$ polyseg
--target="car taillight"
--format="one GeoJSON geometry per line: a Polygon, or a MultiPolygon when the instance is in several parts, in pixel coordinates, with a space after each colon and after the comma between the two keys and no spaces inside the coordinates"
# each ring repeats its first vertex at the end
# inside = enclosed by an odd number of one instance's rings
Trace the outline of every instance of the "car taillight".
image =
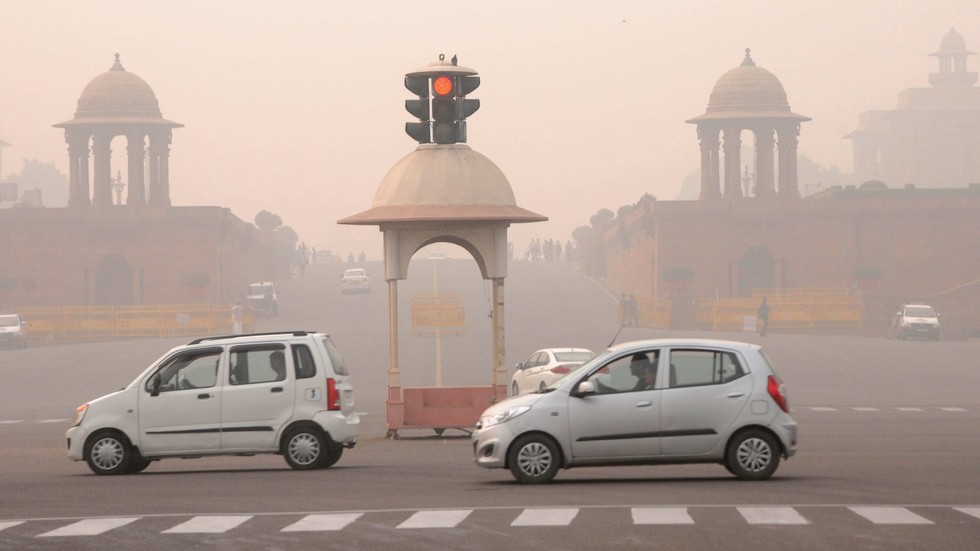
{"type": "Polygon", "coordinates": [[[568,367],[563,365],[559,365],[552,367],[550,371],[553,373],[558,374],[566,374],[570,372],[572,370],[568,367]]]}
{"type": "Polygon", "coordinates": [[[789,409],[787,397],[785,395],[784,387],[777,377],[770,375],[768,378],[768,392],[773,399],[784,412],[789,413],[789,409]]]}
{"type": "Polygon", "coordinates": [[[341,410],[341,405],[340,394],[336,386],[336,380],[332,378],[327,378],[327,410],[341,410]]]}

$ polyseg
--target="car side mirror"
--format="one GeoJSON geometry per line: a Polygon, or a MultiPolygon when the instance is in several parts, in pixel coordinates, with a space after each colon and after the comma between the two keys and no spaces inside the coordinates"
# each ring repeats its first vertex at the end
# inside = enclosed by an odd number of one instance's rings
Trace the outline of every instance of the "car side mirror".
{"type": "Polygon", "coordinates": [[[592,381],[584,380],[577,384],[574,396],[579,397],[596,394],[597,390],[595,385],[592,381]]]}
{"type": "Polygon", "coordinates": [[[515,366],[516,369],[518,370],[522,370],[524,367],[524,363],[522,362],[518,362],[515,366]]]}
{"type": "Polygon", "coordinates": [[[161,379],[159,374],[155,374],[151,380],[151,396],[158,396],[160,391],[161,379]]]}

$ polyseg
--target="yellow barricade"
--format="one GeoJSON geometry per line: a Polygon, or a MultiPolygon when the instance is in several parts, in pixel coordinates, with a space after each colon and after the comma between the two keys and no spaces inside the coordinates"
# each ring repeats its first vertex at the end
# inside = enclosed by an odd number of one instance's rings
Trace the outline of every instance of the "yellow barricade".
{"type": "MultiPolygon", "coordinates": [[[[171,305],[73,306],[69,307],[20,307],[19,312],[28,323],[28,337],[33,340],[64,338],[149,337],[198,336],[232,334],[232,315],[230,306],[205,304],[179,304],[171,305]]],[[[246,308],[243,324],[244,332],[255,332],[255,312],[246,308]]]]}
{"type": "Polygon", "coordinates": [[[765,290],[755,290],[753,298],[731,298],[695,301],[698,327],[720,331],[743,331],[746,319],[755,319],[762,295],[767,297],[770,310],[769,330],[800,330],[838,328],[858,329],[861,325],[861,300],[859,296],[848,294],[844,289],[818,289],[812,294],[806,294],[807,289],[788,289],[764,295],[765,290]]]}

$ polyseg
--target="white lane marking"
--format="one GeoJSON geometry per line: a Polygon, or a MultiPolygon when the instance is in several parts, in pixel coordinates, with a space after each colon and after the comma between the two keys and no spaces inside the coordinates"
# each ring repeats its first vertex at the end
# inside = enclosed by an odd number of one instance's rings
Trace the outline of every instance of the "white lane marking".
{"type": "Polygon", "coordinates": [[[903,507],[847,507],[852,511],[876,524],[933,524],[933,522],[925,518],[915,514],[903,507]]]}
{"type": "Polygon", "coordinates": [[[335,531],[340,530],[352,523],[362,516],[364,513],[341,513],[337,514],[313,514],[305,516],[304,518],[282,529],[281,532],[329,531],[335,531]]]}
{"type": "Polygon", "coordinates": [[[955,407],[942,407],[941,409],[942,411],[951,412],[963,412],[967,410],[965,408],[955,407]]]}
{"type": "Polygon", "coordinates": [[[831,407],[812,407],[811,410],[814,411],[822,411],[820,412],[827,411],[837,411],[837,408],[831,407]]]}
{"type": "Polygon", "coordinates": [[[922,408],[914,407],[898,407],[896,408],[898,411],[907,412],[919,412],[923,411],[922,408]]]}
{"type": "Polygon", "coordinates": [[[437,511],[418,511],[409,518],[396,527],[399,529],[434,528],[453,528],[471,514],[473,510],[439,510],[437,511]]]}
{"type": "Polygon", "coordinates": [[[694,520],[689,514],[687,508],[657,507],[659,508],[632,508],[631,512],[634,524],[694,524],[694,520]]]}
{"type": "Polygon", "coordinates": [[[76,522],[51,531],[40,534],[36,537],[88,536],[98,535],[108,531],[131,523],[138,520],[138,516],[133,518],[109,518],[87,519],[76,522]]]}
{"type": "Polygon", "coordinates": [[[809,522],[792,507],[738,507],[737,510],[749,524],[809,524],[809,522]]]}
{"type": "Polygon", "coordinates": [[[19,525],[24,523],[24,521],[10,521],[6,522],[0,522],[0,531],[19,525]]]}
{"type": "Polygon", "coordinates": [[[2,420],[1,422],[0,420],[0,424],[15,424],[25,422],[22,420],[2,420]]]}
{"type": "Polygon", "coordinates": [[[66,418],[60,418],[58,419],[44,419],[36,421],[39,423],[56,423],[67,422],[70,420],[66,418]]]}
{"type": "Polygon", "coordinates": [[[539,508],[537,509],[525,509],[511,524],[511,526],[564,526],[570,524],[577,514],[579,510],[578,508],[539,508]]]}
{"type": "Polygon", "coordinates": [[[873,407],[854,407],[853,409],[856,411],[863,412],[880,411],[879,408],[873,407]]]}
{"type": "Polygon", "coordinates": [[[163,531],[162,533],[223,533],[237,527],[246,521],[252,518],[252,516],[242,515],[236,515],[234,516],[197,516],[185,522],[163,531]]]}
{"type": "Polygon", "coordinates": [[[977,518],[980,519],[980,507],[956,507],[954,509],[977,518]]]}

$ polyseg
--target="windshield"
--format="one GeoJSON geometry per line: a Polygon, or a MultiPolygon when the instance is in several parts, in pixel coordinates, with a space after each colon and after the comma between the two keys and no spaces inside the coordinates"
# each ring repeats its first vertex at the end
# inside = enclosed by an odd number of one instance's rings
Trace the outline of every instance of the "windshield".
{"type": "Polygon", "coordinates": [[[558,362],[585,362],[592,358],[595,354],[590,351],[571,351],[569,352],[555,352],[555,357],[558,362]]]}
{"type": "Polygon", "coordinates": [[[19,326],[19,321],[16,315],[0,315],[0,327],[12,327],[19,326]]]}
{"type": "Polygon", "coordinates": [[[929,306],[907,306],[905,311],[905,315],[909,317],[936,317],[936,314],[933,308],[929,306]]]}
{"type": "Polygon", "coordinates": [[[611,351],[607,350],[597,355],[592,357],[584,363],[568,373],[556,380],[550,385],[546,387],[545,391],[555,390],[571,379],[576,379],[597,364],[602,362],[611,355],[611,351]]]}
{"type": "Polygon", "coordinates": [[[362,269],[350,269],[345,272],[345,277],[361,276],[365,276],[365,271],[362,269]]]}
{"type": "Polygon", "coordinates": [[[263,295],[267,293],[272,293],[273,289],[272,285],[249,285],[249,295],[263,295]]]}

